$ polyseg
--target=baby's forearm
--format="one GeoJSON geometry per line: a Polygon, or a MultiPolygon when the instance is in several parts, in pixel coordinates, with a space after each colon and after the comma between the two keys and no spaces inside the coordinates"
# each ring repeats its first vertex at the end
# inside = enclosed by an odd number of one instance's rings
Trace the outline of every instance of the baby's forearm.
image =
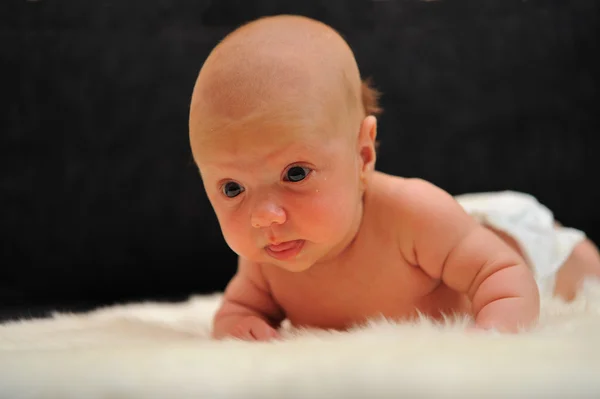
{"type": "Polygon", "coordinates": [[[512,297],[499,299],[488,304],[482,308],[476,316],[476,327],[484,329],[494,329],[504,332],[517,332],[521,329],[525,329],[531,326],[536,322],[539,315],[539,311],[530,298],[522,297],[512,297]]]}
{"type": "Polygon", "coordinates": [[[481,285],[473,297],[476,327],[487,329],[493,328],[500,331],[515,332],[533,325],[538,320],[540,307],[538,288],[533,276],[525,265],[515,265],[498,271],[488,277],[481,285]]]}

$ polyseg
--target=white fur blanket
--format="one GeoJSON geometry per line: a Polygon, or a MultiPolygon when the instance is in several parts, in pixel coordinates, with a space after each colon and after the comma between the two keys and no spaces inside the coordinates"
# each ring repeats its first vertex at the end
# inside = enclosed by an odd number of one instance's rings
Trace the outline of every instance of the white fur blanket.
{"type": "Polygon", "coordinates": [[[412,325],[378,321],[346,333],[287,330],[285,341],[270,343],[253,343],[234,341],[217,342],[208,339],[210,320],[219,299],[219,295],[195,297],[182,304],[143,303],[103,309],[80,315],[58,314],[52,318],[0,324],[0,398],[59,398],[63,399],[126,398],[229,398],[454,398],[459,397],[502,398],[600,398],[600,283],[589,281],[577,301],[567,304],[543,295],[543,309],[539,327],[530,332],[514,335],[502,335],[490,332],[467,333],[460,321],[437,326],[425,319],[412,325]]]}

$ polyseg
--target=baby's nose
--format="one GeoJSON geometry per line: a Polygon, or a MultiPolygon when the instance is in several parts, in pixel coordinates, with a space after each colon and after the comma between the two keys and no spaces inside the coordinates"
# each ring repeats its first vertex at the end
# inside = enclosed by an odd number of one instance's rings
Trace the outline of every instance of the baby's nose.
{"type": "Polygon", "coordinates": [[[270,201],[265,203],[259,204],[254,210],[251,216],[251,223],[253,227],[258,228],[262,228],[271,226],[273,224],[283,224],[286,220],[286,214],[283,208],[282,208],[273,202],[270,201]]]}

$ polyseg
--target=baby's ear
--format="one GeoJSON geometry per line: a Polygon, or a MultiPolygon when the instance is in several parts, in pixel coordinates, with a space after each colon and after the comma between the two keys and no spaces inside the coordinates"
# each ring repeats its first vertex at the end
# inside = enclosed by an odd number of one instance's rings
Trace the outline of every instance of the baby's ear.
{"type": "MultiPolygon", "coordinates": [[[[376,117],[380,116],[383,112],[383,109],[380,104],[379,100],[381,96],[381,92],[373,87],[373,82],[371,78],[367,78],[362,80],[361,89],[361,98],[365,116],[372,115],[376,117]]],[[[375,151],[377,151],[379,147],[379,141],[375,140],[375,151]]]]}
{"type": "Polygon", "coordinates": [[[376,148],[377,126],[377,120],[375,116],[369,115],[363,121],[361,125],[358,142],[359,152],[362,162],[362,168],[361,172],[364,173],[374,170],[374,167],[376,159],[376,148]]]}

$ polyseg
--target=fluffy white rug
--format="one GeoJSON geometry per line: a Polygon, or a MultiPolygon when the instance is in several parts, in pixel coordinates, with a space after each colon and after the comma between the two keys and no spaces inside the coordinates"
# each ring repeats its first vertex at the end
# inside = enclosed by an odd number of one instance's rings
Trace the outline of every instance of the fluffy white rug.
{"type": "Polygon", "coordinates": [[[16,322],[0,325],[0,398],[146,398],[401,398],[454,398],[459,397],[500,398],[600,398],[600,283],[589,281],[577,301],[567,304],[543,295],[543,309],[539,328],[516,336],[491,333],[467,333],[460,321],[438,326],[426,320],[411,325],[377,321],[347,333],[287,330],[285,341],[272,343],[252,343],[233,341],[216,342],[208,339],[210,320],[219,299],[219,295],[195,297],[182,304],[146,303],[107,308],[80,315],[56,314],[54,318],[16,322]]]}

